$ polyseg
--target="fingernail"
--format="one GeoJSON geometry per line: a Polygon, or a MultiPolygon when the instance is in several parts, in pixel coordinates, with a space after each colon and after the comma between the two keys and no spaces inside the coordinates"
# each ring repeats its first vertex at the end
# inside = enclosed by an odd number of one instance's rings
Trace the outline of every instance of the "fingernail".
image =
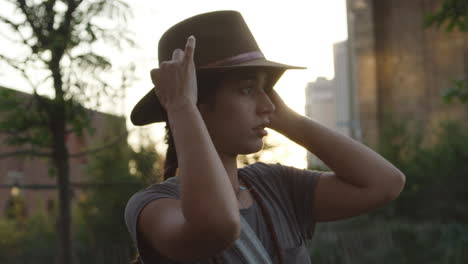
{"type": "Polygon", "coordinates": [[[195,37],[192,35],[188,37],[188,42],[189,42],[192,47],[195,40],[195,37]]]}

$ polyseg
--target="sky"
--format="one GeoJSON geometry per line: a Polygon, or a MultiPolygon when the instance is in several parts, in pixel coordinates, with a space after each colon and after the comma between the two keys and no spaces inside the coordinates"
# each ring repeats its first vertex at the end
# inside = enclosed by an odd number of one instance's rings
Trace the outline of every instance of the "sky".
{"type": "MultiPolygon", "coordinates": [[[[308,82],[315,81],[317,77],[323,76],[329,79],[333,78],[333,44],[347,39],[345,0],[292,0],[286,1],[266,0],[238,0],[234,1],[208,0],[187,1],[175,0],[166,1],[126,0],[133,10],[133,17],[129,22],[128,27],[133,33],[134,39],[138,46],[134,49],[121,51],[113,60],[116,64],[127,65],[130,61],[136,64],[136,81],[127,91],[127,96],[124,106],[116,111],[128,117],[133,107],[143,95],[147,93],[152,86],[148,71],[158,66],[157,51],[157,44],[161,35],[170,27],[180,21],[197,14],[218,10],[237,10],[242,14],[257,42],[267,59],[287,64],[307,67],[307,70],[290,70],[286,72],[276,85],[275,88],[286,103],[298,113],[304,114],[305,96],[305,88],[308,82]]],[[[302,168],[306,167],[305,150],[271,129],[266,141],[279,146],[273,153],[269,152],[265,153],[263,160],[267,162],[279,162],[283,164],[302,168]]],[[[0,78],[0,85],[21,89],[21,82],[13,75],[2,74],[0,78]]],[[[156,141],[162,142],[163,125],[151,125],[149,128],[156,141]]],[[[137,141],[134,133],[129,139],[130,143],[137,141]]],[[[133,131],[137,129],[128,121],[128,128],[133,131]]],[[[165,148],[161,145],[160,150],[165,148]]]]}

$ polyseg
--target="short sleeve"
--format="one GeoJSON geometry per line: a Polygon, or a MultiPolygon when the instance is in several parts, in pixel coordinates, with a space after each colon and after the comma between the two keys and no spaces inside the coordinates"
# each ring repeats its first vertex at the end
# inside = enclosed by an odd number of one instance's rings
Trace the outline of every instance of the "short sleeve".
{"type": "Polygon", "coordinates": [[[275,171],[279,181],[291,201],[292,209],[297,219],[300,231],[305,239],[311,239],[313,235],[315,227],[315,218],[313,214],[313,200],[315,196],[315,188],[319,177],[321,173],[320,171],[316,171],[304,169],[300,169],[288,166],[285,166],[278,163],[271,166],[275,171]]]}
{"type": "Polygon", "coordinates": [[[138,251],[139,254],[144,263],[148,263],[150,258],[154,257],[154,252],[149,252],[149,250],[146,250],[147,246],[142,244],[142,240],[138,236],[137,228],[138,218],[143,208],[151,201],[163,198],[170,198],[179,199],[179,191],[177,186],[172,179],[171,179],[159,184],[154,184],[136,193],[131,197],[127,203],[125,210],[125,222],[133,243],[138,251]]]}

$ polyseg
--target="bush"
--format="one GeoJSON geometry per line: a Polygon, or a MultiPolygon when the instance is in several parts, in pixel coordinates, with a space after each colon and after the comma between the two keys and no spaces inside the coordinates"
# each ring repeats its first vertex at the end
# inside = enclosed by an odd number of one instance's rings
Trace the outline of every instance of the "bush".
{"type": "Polygon", "coordinates": [[[54,222],[45,214],[38,213],[28,218],[23,222],[12,220],[0,220],[0,263],[22,263],[26,264],[41,263],[55,263],[57,239],[55,232],[55,227],[54,222]]]}
{"type": "Polygon", "coordinates": [[[426,222],[425,223],[405,222],[396,220],[392,221],[373,220],[370,218],[362,217],[352,220],[318,225],[318,230],[310,245],[311,258],[314,263],[331,264],[350,264],[357,263],[362,264],[385,263],[413,264],[417,263],[440,264],[455,264],[468,263],[468,227],[458,223],[450,223],[446,224],[426,222]]]}
{"type": "Polygon", "coordinates": [[[400,197],[391,206],[385,209],[376,211],[374,215],[398,217],[411,220],[426,221],[430,219],[434,221],[468,223],[468,193],[466,189],[468,185],[468,126],[459,122],[451,121],[442,122],[435,131],[431,131],[433,139],[430,144],[423,145],[423,142],[429,142],[428,137],[424,138],[419,134],[409,134],[409,124],[401,122],[397,124],[393,121],[389,121],[382,135],[382,142],[378,151],[405,173],[407,179],[405,188],[400,197]]]}

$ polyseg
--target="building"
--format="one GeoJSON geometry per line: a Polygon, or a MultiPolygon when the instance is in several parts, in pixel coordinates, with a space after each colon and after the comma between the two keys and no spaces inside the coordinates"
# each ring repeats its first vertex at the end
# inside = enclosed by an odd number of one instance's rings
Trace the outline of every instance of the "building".
{"type": "MultiPolygon", "coordinates": [[[[335,88],[335,80],[328,80],[320,76],[315,82],[308,83],[306,89],[306,99],[305,114],[312,119],[332,129],[337,129],[336,124],[336,111],[335,88]]],[[[308,168],[320,167],[324,165],[318,158],[311,153],[307,151],[307,163],[308,168]]]]}
{"type": "Polygon", "coordinates": [[[353,94],[352,88],[350,84],[351,80],[349,63],[350,65],[348,47],[349,41],[343,41],[334,44],[333,51],[334,49],[334,70],[335,74],[334,78],[335,86],[336,110],[336,129],[343,134],[361,141],[361,134],[359,122],[359,117],[355,110],[355,100],[353,94]]]}
{"type": "Polygon", "coordinates": [[[306,91],[306,115],[311,118],[330,128],[335,129],[337,124],[336,120],[335,80],[328,80],[320,76],[315,82],[311,82],[307,84],[306,91]]]}
{"type": "MultiPolygon", "coordinates": [[[[327,127],[353,138],[360,139],[360,132],[358,119],[353,111],[354,105],[350,83],[349,61],[348,50],[348,42],[345,41],[334,44],[334,59],[335,77],[331,81],[319,76],[315,82],[308,83],[306,90],[306,101],[305,112],[307,116],[327,127]]],[[[308,168],[324,166],[322,162],[312,154],[308,152],[307,156],[308,168]]]]}
{"type": "MultiPolygon", "coordinates": [[[[6,158],[0,158],[0,202],[0,215],[4,215],[5,210],[7,205],[14,195],[21,195],[26,204],[26,214],[29,215],[38,210],[52,210],[57,204],[58,193],[56,187],[56,178],[50,174],[50,161],[46,158],[34,158],[18,156],[11,156],[6,158]]],[[[70,134],[67,138],[67,144],[70,154],[79,153],[91,149],[100,145],[110,125],[117,125],[121,133],[125,133],[125,118],[89,110],[94,130],[93,134],[85,133],[81,136],[74,134],[70,134]]],[[[86,155],[70,159],[70,183],[75,184],[84,183],[89,181],[86,173],[87,165],[89,161],[86,155]]],[[[5,144],[6,135],[0,133],[0,155],[17,151],[24,148],[15,147],[5,144]]],[[[13,92],[20,97],[29,98],[31,95],[1,87],[3,91],[7,90],[13,92]]],[[[73,189],[73,198],[79,197],[79,189],[73,189]]],[[[116,132],[116,137],[120,134],[116,132]]]]}

